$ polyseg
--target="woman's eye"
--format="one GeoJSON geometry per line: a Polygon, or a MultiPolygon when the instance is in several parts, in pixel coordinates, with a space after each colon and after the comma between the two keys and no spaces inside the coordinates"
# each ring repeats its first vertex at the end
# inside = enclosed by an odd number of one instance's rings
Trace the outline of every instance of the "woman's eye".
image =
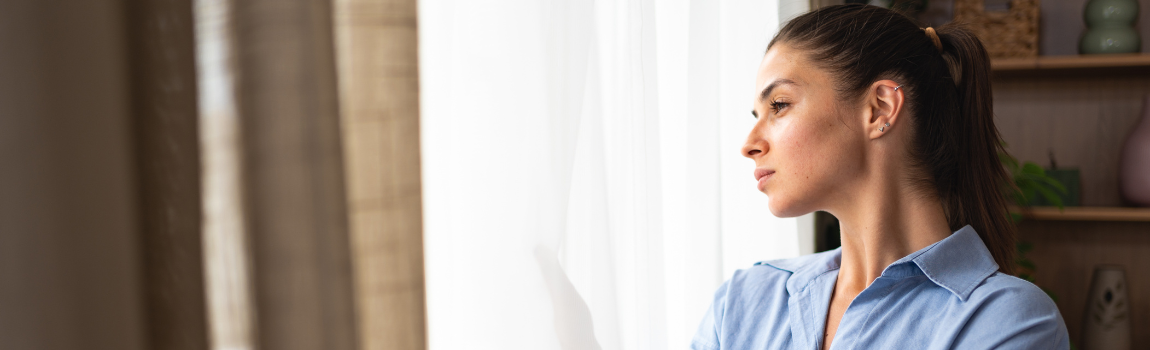
{"type": "Polygon", "coordinates": [[[772,110],[776,112],[776,113],[782,109],[786,108],[791,104],[786,102],[775,101],[770,104],[772,110]]]}

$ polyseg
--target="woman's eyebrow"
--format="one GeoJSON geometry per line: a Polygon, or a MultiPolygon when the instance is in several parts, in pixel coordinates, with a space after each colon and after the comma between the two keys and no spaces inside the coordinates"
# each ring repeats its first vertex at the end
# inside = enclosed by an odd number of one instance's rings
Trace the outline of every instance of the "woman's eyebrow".
{"type": "MultiPolygon", "coordinates": [[[[767,99],[774,88],[783,85],[798,85],[797,83],[789,79],[782,78],[776,80],[771,83],[760,93],[759,100],[761,102],[767,99]]],[[[758,117],[757,112],[752,109],[751,114],[757,119],[758,117]]]]}
{"type": "Polygon", "coordinates": [[[784,85],[798,85],[797,83],[789,79],[782,78],[776,80],[771,83],[761,92],[759,97],[760,101],[766,100],[769,96],[773,89],[779,86],[784,85]]]}

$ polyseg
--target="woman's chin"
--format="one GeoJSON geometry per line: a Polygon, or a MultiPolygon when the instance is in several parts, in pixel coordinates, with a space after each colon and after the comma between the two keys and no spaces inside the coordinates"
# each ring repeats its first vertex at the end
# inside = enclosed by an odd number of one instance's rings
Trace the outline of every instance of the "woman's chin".
{"type": "Polygon", "coordinates": [[[809,211],[805,211],[790,203],[784,200],[777,200],[774,198],[770,198],[768,207],[773,216],[781,218],[797,217],[809,213],[809,211]]]}

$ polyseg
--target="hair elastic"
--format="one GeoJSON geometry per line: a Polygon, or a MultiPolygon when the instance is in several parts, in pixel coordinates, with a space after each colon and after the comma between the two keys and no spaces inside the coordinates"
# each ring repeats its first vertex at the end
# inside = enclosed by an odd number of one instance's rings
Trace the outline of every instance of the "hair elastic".
{"type": "Polygon", "coordinates": [[[938,51],[941,53],[943,50],[941,42],[934,28],[930,27],[926,27],[928,28],[923,29],[931,40],[938,51]]]}

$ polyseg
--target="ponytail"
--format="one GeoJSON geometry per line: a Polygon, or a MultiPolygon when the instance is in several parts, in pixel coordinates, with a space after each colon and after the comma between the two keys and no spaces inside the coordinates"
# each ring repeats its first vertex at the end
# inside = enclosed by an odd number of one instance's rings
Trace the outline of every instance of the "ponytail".
{"type": "Polygon", "coordinates": [[[958,115],[949,122],[958,142],[947,145],[940,145],[939,153],[953,155],[957,162],[953,172],[935,175],[949,224],[953,230],[969,224],[976,230],[1003,272],[1011,275],[1014,269],[1015,227],[1009,217],[1007,200],[1002,188],[1010,185],[1010,179],[998,158],[998,153],[1005,153],[1000,136],[993,119],[993,98],[990,77],[990,61],[984,46],[974,34],[959,25],[948,24],[939,28],[938,34],[943,45],[942,56],[947,64],[948,71],[956,85],[958,96],[958,115]]]}
{"type": "Polygon", "coordinates": [[[994,125],[989,56],[978,38],[961,26],[952,24],[941,26],[937,31],[920,29],[912,20],[891,10],[868,5],[849,4],[824,7],[794,18],[778,32],[767,48],[783,42],[808,54],[811,61],[832,73],[838,80],[840,97],[847,101],[859,96],[874,82],[883,79],[897,80],[906,87],[907,109],[913,115],[910,154],[913,168],[920,174],[912,185],[918,190],[938,195],[952,232],[968,224],[977,231],[1003,273],[1013,274],[1015,229],[1010,219],[1003,190],[1011,182],[997,157],[1003,151],[998,131],[994,125]]]}

